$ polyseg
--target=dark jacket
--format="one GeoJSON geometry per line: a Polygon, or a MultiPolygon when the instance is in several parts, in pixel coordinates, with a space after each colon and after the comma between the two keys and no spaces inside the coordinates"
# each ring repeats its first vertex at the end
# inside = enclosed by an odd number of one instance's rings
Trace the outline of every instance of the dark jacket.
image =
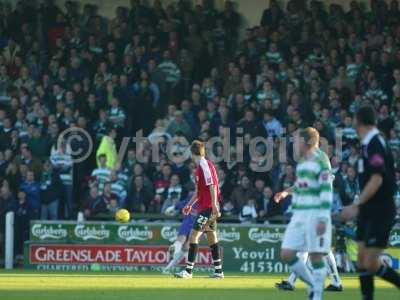
{"type": "Polygon", "coordinates": [[[4,231],[5,217],[8,212],[11,211],[12,211],[15,200],[14,196],[11,193],[7,198],[0,197],[0,231],[1,229],[3,233],[4,231]]]}
{"type": "Polygon", "coordinates": [[[61,184],[62,184],[58,173],[53,171],[51,172],[43,172],[42,177],[40,183],[40,196],[41,204],[48,204],[60,198],[61,194],[61,184]]]}
{"type": "Polygon", "coordinates": [[[40,197],[40,187],[39,183],[35,182],[36,181],[32,182],[23,181],[20,186],[20,189],[24,191],[26,194],[27,201],[30,207],[31,208],[37,210],[35,209],[40,209],[41,202],[40,197]]]}
{"type": "Polygon", "coordinates": [[[86,199],[83,204],[83,210],[89,210],[91,216],[94,216],[100,213],[106,213],[107,211],[107,203],[104,197],[102,196],[100,196],[93,198],[89,195],[86,199]]]}
{"type": "Polygon", "coordinates": [[[153,197],[151,192],[144,187],[139,190],[137,190],[134,186],[130,191],[128,195],[127,202],[127,209],[131,212],[144,212],[142,211],[143,205],[147,211],[149,204],[151,201],[153,197]]]}

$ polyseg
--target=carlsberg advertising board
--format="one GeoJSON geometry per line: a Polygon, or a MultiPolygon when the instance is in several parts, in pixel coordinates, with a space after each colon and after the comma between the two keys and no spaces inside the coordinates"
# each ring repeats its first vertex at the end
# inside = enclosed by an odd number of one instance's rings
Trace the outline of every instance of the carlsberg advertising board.
{"type": "MultiPolygon", "coordinates": [[[[87,222],[83,223],[69,222],[39,222],[33,221],[30,228],[30,239],[25,248],[25,267],[45,270],[74,271],[78,270],[85,271],[147,271],[154,270],[158,271],[170,260],[168,246],[176,240],[179,224],[175,223],[145,223],[121,224],[110,222],[87,222]]],[[[258,272],[279,273],[288,271],[288,266],[280,262],[280,248],[284,230],[283,226],[220,224],[218,228],[218,235],[222,249],[225,270],[239,272],[258,272]]],[[[198,271],[210,271],[211,260],[206,241],[202,239],[198,260],[198,271]]],[[[392,249],[400,248],[400,229],[396,229],[392,233],[390,241],[392,249]]],[[[390,254],[391,259],[398,264],[397,252],[393,250],[390,254]]],[[[180,263],[181,267],[185,263],[184,259],[180,263]]]]}

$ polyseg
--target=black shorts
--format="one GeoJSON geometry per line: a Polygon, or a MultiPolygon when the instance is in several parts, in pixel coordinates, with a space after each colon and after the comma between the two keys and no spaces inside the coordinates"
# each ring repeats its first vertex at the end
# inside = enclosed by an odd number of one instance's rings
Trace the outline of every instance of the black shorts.
{"type": "Polygon", "coordinates": [[[212,209],[210,208],[201,212],[197,217],[194,223],[193,228],[194,230],[202,232],[215,232],[217,229],[217,218],[214,216],[212,216],[212,209]]]}
{"type": "Polygon", "coordinates": [[[387,247],[391,231],[394,224],[394,218],[391,216],[383,216],[379,220],[376,218],[371,218],[364,216],[360,215],[357,220],[357,227],[356,240],[359,242],[364,242],[366,247],[377,248],[383,249],[387,247]]]}

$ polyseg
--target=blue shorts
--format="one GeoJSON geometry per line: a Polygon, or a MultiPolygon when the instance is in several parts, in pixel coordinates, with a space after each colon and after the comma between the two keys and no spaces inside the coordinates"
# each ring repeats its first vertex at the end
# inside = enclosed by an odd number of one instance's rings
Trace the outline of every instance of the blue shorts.
{"type": "Polygon", "coordinates": [[[178,230],[178,236],[189,236],[191,231],[192,230],[195,219],[195,217],[191,215],[187,215],[189,216],[185,216],[178,230]]]}

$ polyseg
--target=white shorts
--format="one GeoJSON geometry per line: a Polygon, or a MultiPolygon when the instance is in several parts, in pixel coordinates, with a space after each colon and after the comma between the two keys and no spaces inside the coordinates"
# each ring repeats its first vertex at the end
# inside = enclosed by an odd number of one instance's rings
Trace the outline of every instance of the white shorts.
{"type": "Polygon", "coordinates": [[[327,253],[331,250],[332,236],[332,226],[330,217],[326,218],[327,222],[327,227],[325,233],[322,235],[318,235],[316,230],[318,222],[320,221],[321,216],[314,216],[309,214],[305,217],[304,215],[300,216],[293,216],[285,231],[282,244],[282,249],[286,249],[304,252],[315,253],[327,253]]]}

